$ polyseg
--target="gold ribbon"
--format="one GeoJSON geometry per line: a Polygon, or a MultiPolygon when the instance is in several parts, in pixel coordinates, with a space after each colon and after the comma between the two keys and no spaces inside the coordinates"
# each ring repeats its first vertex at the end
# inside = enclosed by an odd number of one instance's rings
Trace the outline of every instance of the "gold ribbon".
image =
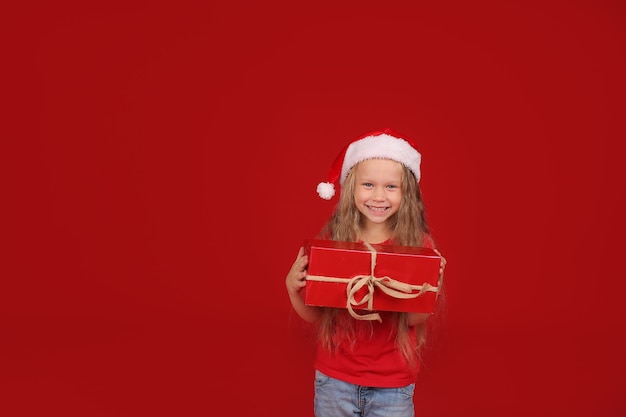
{"type": "Polygon", "coordinates": [[[367,310],[372,312],[375,288],[378,288],[386,294],[397,299],[411,299],[416,298],[427,292],[438,292],[438,287],[432,285],[426,282],[422,285],[413,285],[395,280],[387,276],[381,277],[375,277],[374,272],[376,264],[377,252],[370,244],[364,243],[371,254],[371,266],[370,275],[358,275],[352,278],[343,278],[307,275],[306,280],[325,282],[346,283],[347,299],[346,306],[351,316],[359,320],[377,320],[381,323],[382,319],[378,313],[371,313],[362,315],[355,312],[353,307],[358,307],[363,304],[367,303],[367,310]],[[367,285],[367,292],[360,301],[355,298],[358,291],[367,285]],[[413,291],[419,291],[414,294],[413,291]]]}

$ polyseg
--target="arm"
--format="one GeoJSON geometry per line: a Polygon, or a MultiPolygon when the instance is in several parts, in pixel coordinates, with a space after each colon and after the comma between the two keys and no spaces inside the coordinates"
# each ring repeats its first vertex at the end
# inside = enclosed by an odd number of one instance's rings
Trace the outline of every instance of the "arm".
{"type": "Polygon", "coordinates": [[[430,316],[430,314],[424,313],[408,313],[408,325],[409,327],[418,325],[424,323],[430,316]]]}
{"type": "Polygon", "coordinates": [[[305,269],[308,263],[308,257],[304,255],[304,250],[301,246],[295,261],[286,277],[286,286],[291,303],[294,309],[301,318],[308,322],[314,322],[320,319],[323,311],[317,307],[309,306],[305,305],[301,290],[306,286],[306,281],[305,279],[306,273],[305,269]]]}

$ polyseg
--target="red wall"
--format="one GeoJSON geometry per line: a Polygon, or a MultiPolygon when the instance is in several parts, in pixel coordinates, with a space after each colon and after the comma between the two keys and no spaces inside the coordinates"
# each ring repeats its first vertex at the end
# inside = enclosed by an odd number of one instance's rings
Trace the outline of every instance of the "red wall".
{"type": "Polygon", "coordinates": [[[227,406],[235,416],[312,416],[313,336],[290,311],[283,280],[302,240],[315,234],[333,208],[314,193],[341,146],[364,132],[388,126],[415,139],[423,155],[423,192],[434,237],[448,260],[444,314],[438,316],[415,396],[419,416],[625,416],[624,275],[622,271],[625,202],[623,156],[616,148],[625,138],[626,8],[619,2],[449,2],[347,3],[158,1],[138,3],[49,2],[8,11],[5,103],[2,163],[4,206],[0,312],[0,413],[9,416],[61,415],[68,416],[216,415],[216,409],[227,406]]]}

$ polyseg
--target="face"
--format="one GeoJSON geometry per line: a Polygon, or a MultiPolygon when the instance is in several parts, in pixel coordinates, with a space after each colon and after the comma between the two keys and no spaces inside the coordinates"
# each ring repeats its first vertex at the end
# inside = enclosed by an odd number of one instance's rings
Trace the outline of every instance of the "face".
{"type": "Polygon", "coordinates": [[[355,168],[355,179],[354,198],[357,209],[363,215],[365,227],[384,223],[399,210],[402,197],[402,188],[401,190],[403,168],[401,164],[393,160],[381,159],[371,159],[359,163],[355,168]]]}

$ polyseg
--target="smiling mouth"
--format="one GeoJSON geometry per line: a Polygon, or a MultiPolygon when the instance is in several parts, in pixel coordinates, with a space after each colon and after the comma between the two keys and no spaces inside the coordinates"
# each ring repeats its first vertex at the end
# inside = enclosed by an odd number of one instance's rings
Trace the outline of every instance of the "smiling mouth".
{"type": "Polygon", "coordinates": [[[389,207],[381,207],[371,206],[367,206],[369,210],[373,211],[372,212],[380,214],[383,213],[389,209],[389,207]]]}

